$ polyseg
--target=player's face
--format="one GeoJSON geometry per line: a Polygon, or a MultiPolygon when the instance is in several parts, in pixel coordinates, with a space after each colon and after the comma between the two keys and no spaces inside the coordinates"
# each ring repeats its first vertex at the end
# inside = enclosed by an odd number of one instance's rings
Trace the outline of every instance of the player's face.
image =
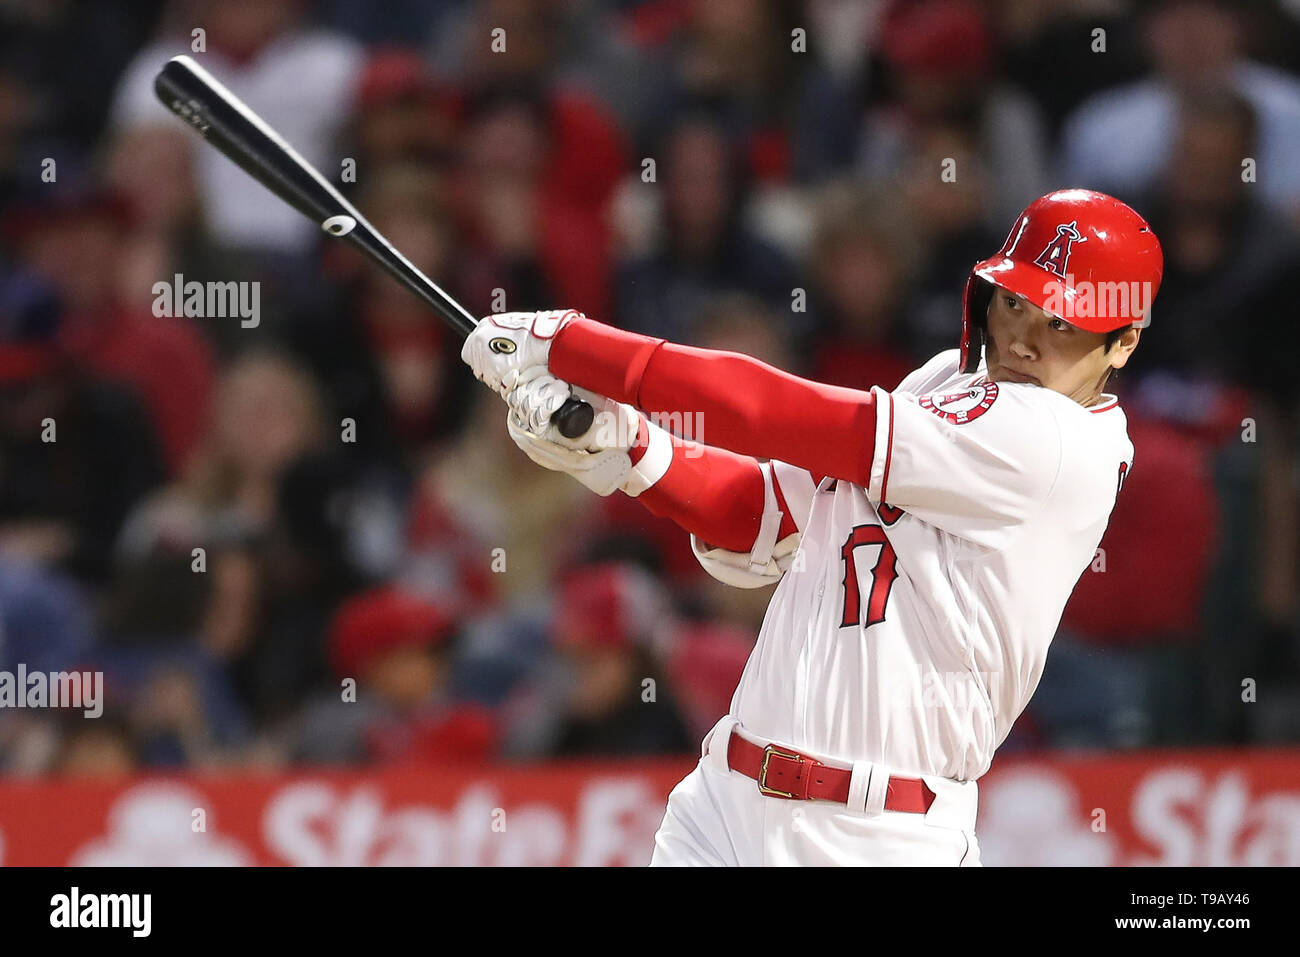
{"type": "Polygon", "coordinates": [[[1104,334],[1085,331],[1051,315],[1019,296],[999,288],[994,290],[987,313],[989,339],[985,352],[988,375],[992,381],[1023,382],[1033,384],[1059,392],[1085,405],[1092,404],[1100,395],[1108,370],[1124,366],[1138,342],[1140,329],[1129,329],[1107,350],[1104,334]]]}

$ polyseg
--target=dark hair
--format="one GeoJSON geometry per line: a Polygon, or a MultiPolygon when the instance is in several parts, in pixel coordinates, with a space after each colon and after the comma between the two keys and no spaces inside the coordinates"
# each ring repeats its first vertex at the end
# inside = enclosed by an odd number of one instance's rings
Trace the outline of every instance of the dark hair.
{"type": "Polygon", "coordinates": [[[1105,334],[1105,350],[1108,351],[1128,330],[1132,328],[1132,324],[1110,331],[1105,334]]]}
{"type": "MultiPolygon", "coordinates": [[[[1104,347],[1107,353],[1111,348],[1129,329],[1133,328],[1132,324],[1105,333],[1104,347]]],[[[1119,370],[1112,368],[1108,368],[1103,378],[1101,387],[1103,389],[1119,375],[1119,370]]]]}

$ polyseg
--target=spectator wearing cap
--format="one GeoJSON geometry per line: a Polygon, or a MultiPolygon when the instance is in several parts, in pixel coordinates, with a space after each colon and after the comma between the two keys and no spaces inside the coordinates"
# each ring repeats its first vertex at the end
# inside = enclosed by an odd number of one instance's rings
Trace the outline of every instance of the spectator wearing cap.
{"type": "MultiPolygon", "coordinates": [[[[645,74],[612,29],[603,29],[607,14],[592,3],[520,3],[515,0],[484,0],[462,5],[436,33],[430,58],[445,76],[454,77],[463,94],[460,119],[469,122],[502,101],[530,101],[544,131],[547,150],[541,176],[543,190],[556,207],[574,207],[601,217],[628,162],[624,133],[630,114],[640,112],[634,104],[654,94],[646,89],[645,74]],[[510,41],[484,56],[483,38],[500,28],[510,41]]],[[[566,300],[565,305],[589,309],[595,308],[566,300]]],[[[581,255],[574,249],[568,257],[581,255]]]]}
{"type": "MultiPolygon", "coordinates": [[[[585,114],[594,121],[597,113],[611,112],[624,130],[634,134],[643,127],[655,105],[660,86],[654,64],[626,28],[623,12],[614,4],[571,2],[520,3],[515,0],[479,0],[473,3],[441,0],[449,9],[427,32],[426,56],[445,75],[470,90],[504,83],[518,87],[550,90],[560,108],[585,114]],[[482,38],[500,27],[512,41],[485,57],[482,38]]],[[[600,161],[598,157],[575,155],[570,159],[580,166],[600,161]]]]}
{"type": "Polygon", "coordinates": [[[577,568],[561,579],[551,626],[552,643],[564,666],[554,687],[533,689],[533,694],[516,701],[511,708],[515,715],[511,750],[555,757],[621,756],[688,753],[695,743],[681,713],[664,667],[669,609],[662,585],[644,569],[624,563],[603,563],[577,568]]]}
{"type": "Polygon", "coordinates": [[[348,700],[337,691],[307,709],[298,722],[293,758],[305,762],[363,761],[368,763],[433,762],[474,763],[487,761],[495,754],[498,732],[492,713],[477,705],[457,701],[449,686],[450,665],[459,625],[438,606],[398,586],[386,585],[362,592],[341,605],[329,629],[329,655],[337,679],[355,682],[355,700],[348,700]]]}
{"type": "Polygon", "coordinates": [[[356,110],[344,139],[354,144],[349,156],[355,156],[361,182],[392,162],[417,162],[437,165],[448,161],[453,147],[455,104],[451,91],[435,80],[426,62],[416,53],[401,48],[383,47],[370,52],[359,78],[356,110]]]}

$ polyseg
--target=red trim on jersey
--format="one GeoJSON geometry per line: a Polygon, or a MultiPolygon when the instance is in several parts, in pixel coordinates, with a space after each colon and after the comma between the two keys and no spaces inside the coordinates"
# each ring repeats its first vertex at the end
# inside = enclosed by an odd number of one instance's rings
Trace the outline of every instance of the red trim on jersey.
{"type": "Polygon", "coordinates": [[[1089,411],[1093,413],[1098,413],[1108,411],[1114,408],[1118,407],[1118,397],[1112,397],[1111,401],[1103,405],[1089,408],[1089,411]]]}
{"type": "Polygon", "coordinates": [[[887,448],[881,486],[880,500],[882,504],[887,502],[887,486],[892,458],[892,450],[895,412],[893,395],[888,393],[889,403],[889,421],[887,435],[887,448]]]}
{"type": "Polygon", "coordinates": [[[680,346],[579,318],[570,321],[555,335],[548,364],[555,376],[647,411],[698,416],[702,438],[711,445],[760,458],[776,459],[813,472],[868,485],[874,454],[876,411],[875,396],[870,392],[825,385],[791,375],[752,358],[734,353],[680,346]]]}

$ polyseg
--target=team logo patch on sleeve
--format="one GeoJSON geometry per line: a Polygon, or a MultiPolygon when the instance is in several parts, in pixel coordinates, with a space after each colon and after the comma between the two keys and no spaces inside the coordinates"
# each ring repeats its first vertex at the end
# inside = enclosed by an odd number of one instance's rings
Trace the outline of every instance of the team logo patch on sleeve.
{"type": "Polygon", "coordinates": [[[918,400],[921,406],[953,424],[965,424],[978,418],[990,408],[998,396],[998,384],[993,382],[972,385],[962,392],[923,396],[918,400]]]}

